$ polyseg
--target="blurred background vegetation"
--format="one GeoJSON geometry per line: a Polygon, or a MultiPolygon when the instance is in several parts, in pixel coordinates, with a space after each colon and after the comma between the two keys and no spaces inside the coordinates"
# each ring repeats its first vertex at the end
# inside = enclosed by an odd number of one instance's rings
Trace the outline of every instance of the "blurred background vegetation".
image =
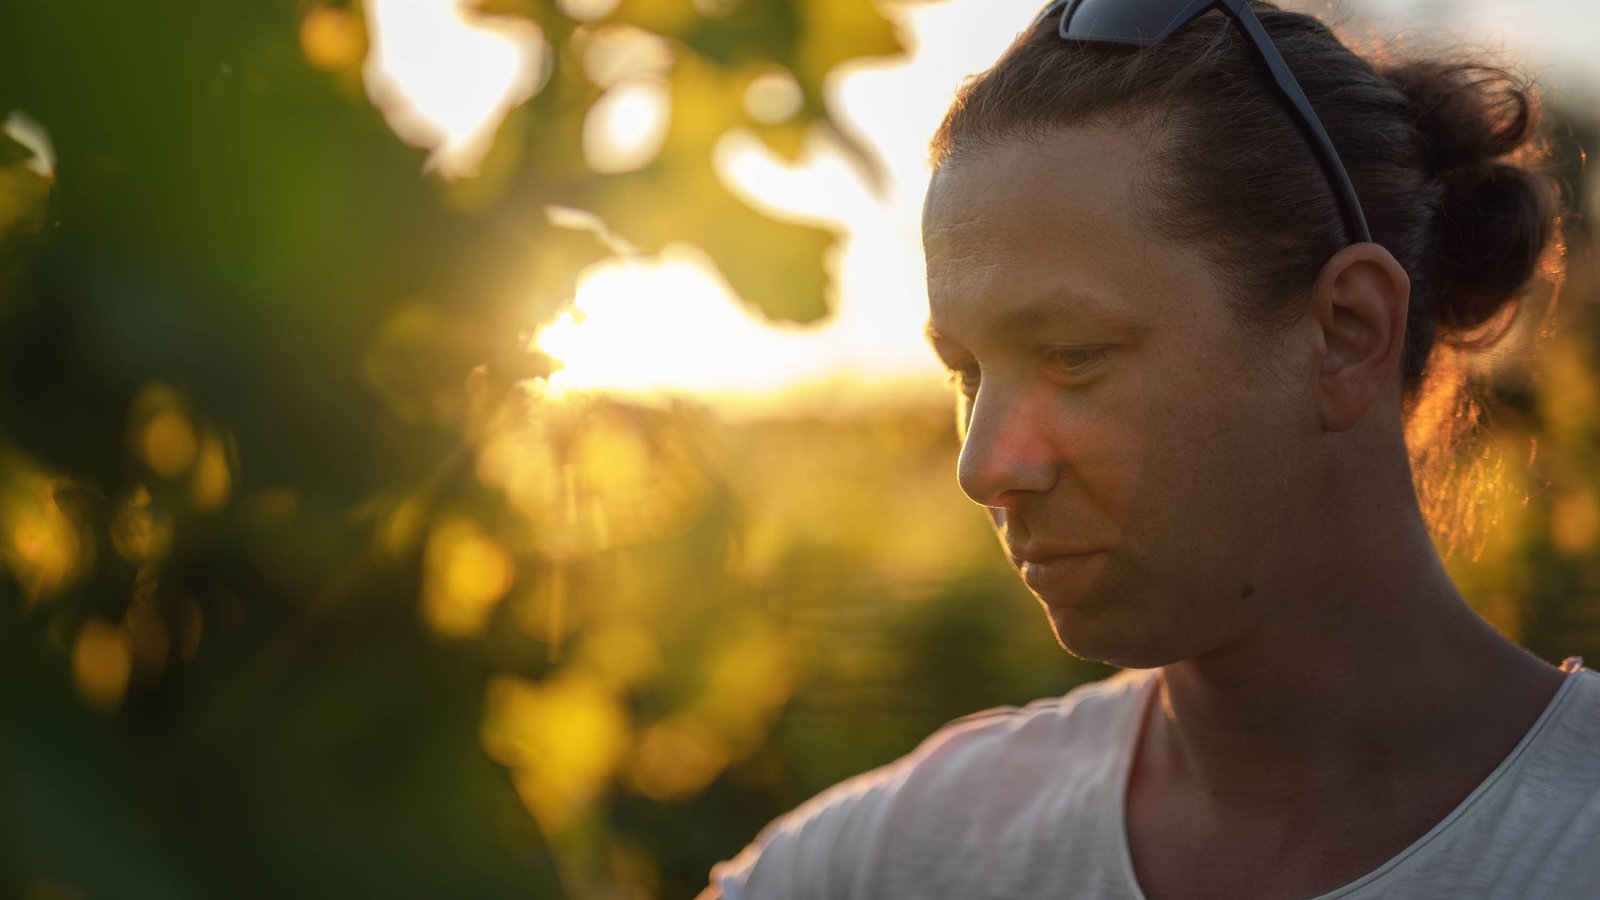
{"type": "MultiPolygon", "coordinates": [[[[683,898],[773,817],[835,781],[898,756],[945,720],[989,706],[1056,694],[1105,672],[1064,655],[955,484],[952,414],[923,391],[867,406],[783,405],[727,416],[713,402],[560,389],[530,335],[557,316],[593,263],[681,244],[701,249],[733,291],[775,322],[814,323],[829,313],[831,230],[758,212],[713,167],[719,138],[743,128],[790,160],[820,129],[868,176],[881,164],[826,100],[825,77],[844,61],[904,51],[891,20],[857,0],[485,1],[477,9],[538,37],[534,79],[469,165],[429,154],[379,102],[369,70],[371,3],[24,2],[0,12],[0,671],[0,895],[32,898],[413,896],[683,898]],[[606,158],[585,134],[595,113],[639,77],[673,98],[665,134],[638,160],[606,158]],[[629,56],[595,50],[620,35],[648,38],[629,56]]],[[[1593,232],[1577,214],[1565,221],[1570,277],[1559,297],[1536,291],[1517,342],[1493,370],[1489,426],[1458,454],[1471,526],[1454,532],[1451,564],[1476,606],[1546,659],[1600,651],[1600,390],[1593,232]]],[[[1556,108],[1555,163],[1574,203],[1590,194],[1581,148],[1595,145],[1592,109],[1556,108]]]]}

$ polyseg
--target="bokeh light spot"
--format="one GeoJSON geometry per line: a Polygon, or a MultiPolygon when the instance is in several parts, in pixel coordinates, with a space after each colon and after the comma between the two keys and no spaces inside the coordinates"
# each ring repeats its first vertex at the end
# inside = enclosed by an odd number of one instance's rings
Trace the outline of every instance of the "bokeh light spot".
{"type": "Polygon", "coordinates": [[[230,492],[232,479],[230,470],[228,452],[222,438],[214,432],[207,432],[200,444],[198,457],[194,469],[191,497],[195,509],[200,512],[213,512],[226,502],[230,492]]]}
{"type": "Polygon", "coordinates": [[[424,576],[422,590],[422,608],[425,619],[436,634],[448,637],[469,637],[482,633],[490,614],[508,591],[515,576],[515,563],[506,549],[468,519],[451,518],[434,527],[429,536],[424,555],[424,576]]]}
{"type": "Polygon", "coordinates": [[[299,34],[302,50],[311,64],[320,70],[335,71],[349,69],[360,63],[367,50],[365,30],[358,17],[348,11],[326,6],[313,8],[302,20],[299,34]]]}
{"type": "Polygon", "coordinates": [[[102,711],[113,711],[120,706],[127,688],[133,660],[132,638],[126,630],[101,619],[93,618],[84,623],[73,646],[72,667],[74,682],[80,697],[89,705],[102,711]]]}
{"type": "Polygon", "coordinates": [[[62,508],[56,498],[58,486],[21,458],[0,448],[0,568],[10,573],[19,583],[24,598],[29,605],[53,596],[72,581],[88,562],[90,548],[81,530],[62,508]]]}
{"type": "Polygon", "coordinates": [[[172,387],[161,382],[151,382],[141,388],[132,401],[129,416],[129,444],[133,454],[155,474],[164,479],[175,479],[189,471],[194,464],[200,448],[200,437],[195,424],[188,412],[185,396],[172,387]]]}
{"type": "Polygon", "coordinates": [[[638,170],[648,165],[659,153],[667,136],[671,105],[670,91],[665,81],[635,80],[616,85],[600,97],[590,109],[583,126],[583,152],[586,163],[597,173],[612,174],[638,170]]]}
{"type": "Polygon", "coordinates": [[[730,760],[728,752],[712,734],[689,719],[680,718],[655,724],[644,731],[636,746],[630,768],[631,781],[636,791],[646,798],[658,801],[675,801],[695,796],[725,769],[730,760]]]}
{"type": "Polygon", "coordinates": [[[793,75],[785,69],[778,68],[767,71],[753,79],[747,87],[743,98],[746,111],[756,122],[770,125],[783,123],[791,119],[801,111],[804,100],[803,92],[793,75]]]}
{"type": "Polygon", "coordinates": [[[139,442],[140,456],[154,473],[164,478],[175,478],[187,472],[194,463],[199,449],[199,439],[188,417],[174,410],[163,410],[150,419],[143,427],[139,442]]]}
{"type": "Polygon", "coordinates": [[[509,675],[493,679],[488,686],[483,744],[490,756],[513,770],[519,796],[547,834],[560,833],[586,813],[614,774],[627,749],[631,735],[628,716],[618,697],[594,680],[569,671],[541,685],[509,675]]]}

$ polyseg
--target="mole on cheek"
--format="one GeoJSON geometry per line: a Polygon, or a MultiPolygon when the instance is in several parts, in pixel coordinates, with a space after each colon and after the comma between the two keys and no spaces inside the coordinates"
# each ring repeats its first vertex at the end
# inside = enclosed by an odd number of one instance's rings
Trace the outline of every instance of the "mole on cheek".
{"type": "Polygon", "coordinates": [[[1256,593],[1256,589],[1253,584],[1247,583],[1244,587],[1241,594],[1241,599],[1249,599],[1256,593]]]}

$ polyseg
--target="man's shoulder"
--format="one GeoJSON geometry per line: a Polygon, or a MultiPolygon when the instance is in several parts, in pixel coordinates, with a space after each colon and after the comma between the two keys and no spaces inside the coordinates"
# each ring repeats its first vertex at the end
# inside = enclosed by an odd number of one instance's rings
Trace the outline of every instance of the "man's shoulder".
{"type": "Polygon", "coordinates": [[[1013,774],[1029,769],[1032,762],[1049,763],[1060,775],[1062,766],[1099,761],[1115,749],[1120,728],[1134,709],[1149,673],[1129,671],[1076,687],[1063,696],[1040,699],[1022,706],[1001,706],[966,715],[944,725],[899,759],[834,785],[784,817],[793,826],[838,808],[875,804],[891,796],[961,789],[976,774],[991,788],[996,765],[1013,774]]]}
{"type": "MultiPolygon", "coordinates": [[[[899,760],[836,785],[772,823],[740,857],[713,870],[724,896],[859,896],[870,879],[917,872],[915,877],[952,878],[961,874],[945,868],[965,866],[974,853],[994,855],[980,846],[1000,834],[1028,834],[1056,842],[1072,820],[1096,814],[1102,805],[1095,800],[1113,779],[1130,726],[1149,685],[1149,673],[1127,672],[1073,690],[1064,696],[983,711],[949,722],[899,760]],[[751,892],[745,888],[783,884],[783,892],[751,892]],[[1039,828],[1009,828],[1005,825],[1038,819],[1039,828]]],[[[1024,853],[1025,848],[1008,845],[1004,854],[1024,853]]]]}
{"type": "Polygon", "coordinates": [[[1037,700],[1024,706],[1002,706],[968,715],[950,722],[923,741],[917,749],[894,765],[909,769],[936,770],[944,767],[991,763],[998,757],[1031,756],[1034,752],[1047,753],[1057,765],[1087,753],[1099,754],[1117,747],[1131,716],[1137,711],[1152,674],[1148,672],[1124,671],[1104,680],[1081,685],[1063,696],[1037,700]]]}

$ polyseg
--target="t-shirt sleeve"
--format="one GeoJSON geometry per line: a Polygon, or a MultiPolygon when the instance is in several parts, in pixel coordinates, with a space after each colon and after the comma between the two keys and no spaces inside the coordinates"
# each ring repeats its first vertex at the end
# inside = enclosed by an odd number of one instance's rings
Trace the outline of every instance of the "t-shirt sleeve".
{"type": "Polygon", "coordinates": [[[1066,697],[978,713],[948,724],[896,762],[835,786],[770,824],[736,857],[711,869],[711,886],[701,899],[744,900],[880,900],[885,897],[1033,896],[1019,886],[1054,883],[1067,873],[1094,890],[1051,892],[1061,896],[1104,896],[1124,876],[1109,850],[1120,842],[1106,796],[1132,732],[1150,678],[1141,676],[1080,687],[1066,697]],[[1066,857],[1052,835],[1081,834],[1066,857]]]}
{"type": "Polygon", "coordinates": [[[889,766],[842,782],[772,822],[737,857],[712,867],[711,885],[724,900],[840,900],[855,896],[864,866],[870,859],[899,774],[897,766],[889,766]]]}
{"type": "Polygon", "coordinates": [[[974,754],[1000,736],[1012,722],[1016,710],[1006,706],[953,721],[923,742],[915,751],[890,764],[838,784],[770,824],[736,858],[713,867],[710,882],[724,900],[847,900],[862,897],[867,890],[868,870],[890,862],[885,853],[886,822],[932,790],[938,803],[960,803],[964,797],[958,776],[979,757],[974,754]]]}

